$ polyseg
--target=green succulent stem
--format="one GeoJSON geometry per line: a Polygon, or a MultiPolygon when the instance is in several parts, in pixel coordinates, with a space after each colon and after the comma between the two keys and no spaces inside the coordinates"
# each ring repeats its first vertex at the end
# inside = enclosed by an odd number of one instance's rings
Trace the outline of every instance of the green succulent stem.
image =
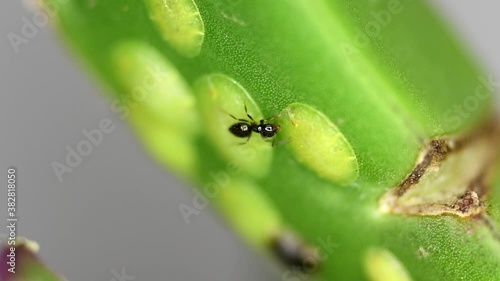
{"type": "Polygon", "coordinates": [[[420,1],[400,0],[361,1],[306,0],[244,1],[217,0],[69,1],[47,0],[45,9],[56,9],[55,26],[96,77],[112,89],[112,110],[130,123],[152,156],[164,165],[198,186],[192,202],[179,202],[180,214],[188,223],[210,203],[217,207],[235,228],[251,245],[275,256],[287,266],[282,277],[291,279],[305,276],[325,280],[500,280],[500,242],[498,227],[500,220],[500,171],[498,164],[499,127],[493,104],[495,82],[482,71],[428,5],[420,1]],[[257,129],[266,124],[279,128],[274,138],[257,129]],[[229,130],[236,123],[239,135],[229,130]]]}

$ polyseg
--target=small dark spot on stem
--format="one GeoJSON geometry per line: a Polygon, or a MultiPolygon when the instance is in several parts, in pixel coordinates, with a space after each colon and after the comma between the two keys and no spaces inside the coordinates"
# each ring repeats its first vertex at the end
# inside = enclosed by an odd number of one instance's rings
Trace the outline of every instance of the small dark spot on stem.
{"type": "Polygon", "coordinates": [[[287,266],[292,268],[296,268],[303,272],[312,273],[316,271],[320,263],[316,248],[312,247],[290,232],[284,232],[271,239],[271,251],[277,256],[279,260],[287,266]]]}

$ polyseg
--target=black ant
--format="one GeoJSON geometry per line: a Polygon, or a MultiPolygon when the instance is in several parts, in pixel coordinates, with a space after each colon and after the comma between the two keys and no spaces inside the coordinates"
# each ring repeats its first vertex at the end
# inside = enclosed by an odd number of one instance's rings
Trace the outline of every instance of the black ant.
{"type": "Polygon", "coordinates": [[[253,132],[260,134],[264,138],[271,138],[275,136],[280,130],[280,126],[277,124],[264,123],[267,121],[274,119],[274,118],[265,119],[261,119],[259,124],[254,120],[250,114],[248,114],[246,103],[244,107],[247,117],[251,120],[237,118],[230,114],[229,115],[234,119],[238,121],[238,122],[229,127],[229,131],[235,136],[241,138],[247,138],[247,141],[244,143],[248,142],[253,132]]]}

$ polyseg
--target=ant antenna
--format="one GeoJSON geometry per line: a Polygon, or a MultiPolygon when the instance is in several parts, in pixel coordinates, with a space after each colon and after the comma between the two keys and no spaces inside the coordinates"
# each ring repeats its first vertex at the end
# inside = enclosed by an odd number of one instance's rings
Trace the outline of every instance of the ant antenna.
{"type": "Polygon", "coordinates": [[[248,123],[248,120],[244,119],[237,118],[233,115],[227,112],[221,108],[218,109],[223,112],[235,120],[242,122],[244,122],[248,123]]]}
{"type": "Polygon", "coordinates": [[[242,119],[237,118],[231,114],[228,114],[229,116],[238,121],[244,122],[248,122],[248,120],[242,119]]]}
{"type": "Polygon", "coordinates": [[[246,107],[246,102],[244,102],[244,106],[246,115],[253,121],[254,121],[254,120],[250,114],[248,114],[247,105],[246,107]]]}

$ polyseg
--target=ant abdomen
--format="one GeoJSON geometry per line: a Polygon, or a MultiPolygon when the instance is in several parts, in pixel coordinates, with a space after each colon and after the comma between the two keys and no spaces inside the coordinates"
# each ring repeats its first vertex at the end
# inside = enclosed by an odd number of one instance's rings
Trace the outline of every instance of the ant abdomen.
{"type": "Polygon", "coordinates": [[[252,133],[252,131],[251,124],[239,122],[240,123],[233,124],[229,129],[230,132],[235,136],[241,138],[248,138],[252,133]]]}

